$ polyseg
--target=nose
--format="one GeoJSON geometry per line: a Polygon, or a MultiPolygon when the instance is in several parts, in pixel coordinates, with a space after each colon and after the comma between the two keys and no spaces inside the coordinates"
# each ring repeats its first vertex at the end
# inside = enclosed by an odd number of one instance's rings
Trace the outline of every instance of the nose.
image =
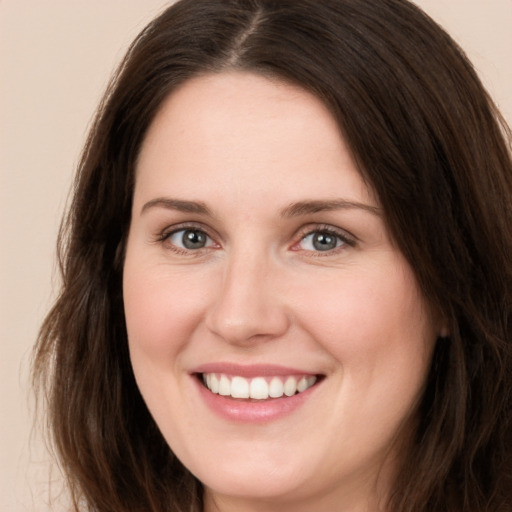
{"type": "Polygon", "coordinates": [[[284,334],[289,326],[289,317],[282,291],[282,273],[277,265],[272,265],[267,257],[261,255],[244,253],[237,255],[233,255],[226,260],[221,285],[217,290],[206,316],[206,323],[209,330],[227,342],[233,344],[241,344],[274,339],[284,334]]]}

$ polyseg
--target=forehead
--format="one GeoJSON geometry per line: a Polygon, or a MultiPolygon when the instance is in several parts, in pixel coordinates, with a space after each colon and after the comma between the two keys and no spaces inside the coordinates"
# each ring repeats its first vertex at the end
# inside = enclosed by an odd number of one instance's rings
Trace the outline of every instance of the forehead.
{"type": "Polygon", "coordinates": [[[306,189],[313,189],[325,199],[339,195],[344,189],[356,194],[358,199],[375,200],[362,180],[334,117],[318,98],[300,87],[246,72],[230,72],[201,76],[188,81],[170,95],[163,104],[149,129],[142,147],[137,166],[137,188],[168,182],[188,195],[192,194],[207,180],[210,191],[233,189],[233,184],[252,186],[254,194],[259,190],[270,198],[276,193],[275,187],[293,194],[293,188],[303,195],[306,189]]]}

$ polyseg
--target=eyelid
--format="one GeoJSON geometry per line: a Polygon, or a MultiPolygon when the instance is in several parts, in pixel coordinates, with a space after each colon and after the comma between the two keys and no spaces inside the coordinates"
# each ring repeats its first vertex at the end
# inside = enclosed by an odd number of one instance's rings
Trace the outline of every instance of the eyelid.
{"type": "Polygon", "coordinates": [[[209,228],[200,223],[194,222],[183,222],[169,226],[168,226],[162,230],[160,230],[156,237],[156,242],[167,244],[167,248],[179,253],[184,254],[200,253],[204,250],[219,247],[219,244],[209,228]],[[206,235],[214,244],[193,250],[182,248],[169,242],[171,236],[181,231],[188,231],[186,230],[196,231],[200,231],[206,234],[206,235]]]}
{"type": "Polygon", "coordinates": [[[292,250],[301,251],[313,254],[316,256],[327,256],[335,254],[340,251],[346,249],[346,246],[353,247],[357,244],[358,239],[349,232],[344,229],[328,224],[308,224],[308,225],[301,227],[297,232],[294,238],[297,239],[292,246],[292,250]],[[308,236],[314,233],[318,233],[319,232],[328,233],[338,237],[344,243],[340,246],[328,251],[311,251],[298,248],[299,249],[293,249],[308,236]]]}
{"type": "Polygon", "coordinates": [[[175,224],[170,225],[158,231],[158,235],[159,239],[163,240],[167,238],[171,235],[179,231],[188,229],[192,230],[196,230],[205,232],[210,237],[209,230],[205,226],[200,223],[195,222],[191,222],[182,222],[175,224]]]}
{"type": "MultiPolygon", "coordinates": [[[[358,243],[358,238],[346,230],[329,224],[315,224],[311,223],[301,227],[293,237],[294,241],[290,250],[306,252],[316,256],[329,256],[346,249],[346,246],[353,247],[358,243]],[[313,251],[296,248],[294,248],[308,236],[317,232],[323,232],[331,234],[338,237],[343,242],[341,246],[328,251],[313,251]]],[[[158,232],[155,241],[165,244],[167,242],[170,249],[183,254],[199,253],[206,249],[219,248],[220,244],[217,242],[218,236],[212,234],[210,229],[202,223],[193,222],[184,222],[168,226],[158,232]],[[168,239],[178,231],[195,230],[203,232],[213,242],[213,246],[207,246],[203,248],[192,250],[183,249],[169,242],[168,239]]]]}

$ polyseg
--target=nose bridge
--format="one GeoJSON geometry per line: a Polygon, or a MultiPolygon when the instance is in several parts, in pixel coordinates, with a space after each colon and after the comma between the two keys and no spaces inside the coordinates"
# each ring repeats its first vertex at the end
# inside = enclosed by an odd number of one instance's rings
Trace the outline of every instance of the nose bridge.
{"type": "Polygon", "coordinates": [[[226,259],[221,283],[207,317],[207,322],[210,330],[230,343],[243,343],[250,340],[275,338],[280,335],[287,329],[288,321],[282,295],[279,292],[280,271],[277,265],[270,256],[262,251],[255,251],[248,247],[247,249],[232,251],[226,259]]]}

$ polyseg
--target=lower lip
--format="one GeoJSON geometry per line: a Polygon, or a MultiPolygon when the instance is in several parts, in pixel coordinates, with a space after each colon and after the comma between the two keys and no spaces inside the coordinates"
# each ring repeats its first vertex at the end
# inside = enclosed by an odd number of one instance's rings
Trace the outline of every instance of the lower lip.
{"type": "Polygon", "coordinates": [[[317,383],[310,388],[302,392],[289,397],[284,396],[280,398],[254,401],[232,398],[213,393],[204,386],[195,375],[193,376],[201,397],[212,411],[223,418],[233,422],[252,423],[267,423],[278,419],[292,413],[306,402],[313,394],[319,384],[317,383]]]}

